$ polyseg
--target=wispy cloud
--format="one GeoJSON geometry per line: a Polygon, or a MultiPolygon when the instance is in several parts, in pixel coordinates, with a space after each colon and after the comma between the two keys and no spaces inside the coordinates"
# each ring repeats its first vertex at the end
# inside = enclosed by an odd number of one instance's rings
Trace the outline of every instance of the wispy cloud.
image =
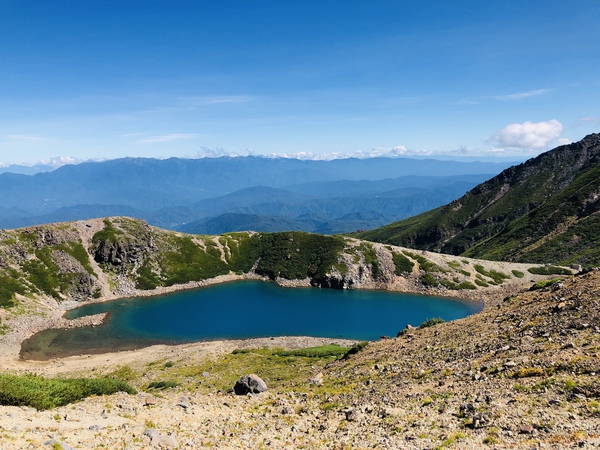
{"type": "Polygon", "coordinates": [[[535,89],[537,90],[532,90],[524,92],[515,93],[496,96],[491,97],[494,99],[501,101],[514,101],[521,100],[527,98],[539,96],[547,93],[553,90],[551,89],[535,89]]]}
{"type": "Polygon", "coordinates": [[[34,142],[39,142],[44,140],[44,138],[37,136],[30,135],[16,134],[12,134],[10,135],[6,135],[6,139],[9,140],[13,141],[34,142]]]}
{"type": "Polygon", "coordinates": [[[489,100],[498,101],[508,102],[513,101],[517,101],[533,97],[541,96],[554,90],[555,89],[537,89],[528,91],[500,95],[486,96],[460,99],[453,104],[462,105],[477,105],[489,100]]]}
{"type": "Polygon", "coordinates": [[[252,97],[248,95],[224,95],[222,96],[201,96],[179,97],[178,101],[187,106],[198,106],[215,105],[222,104],[245,103],[252,101],[252,97]]]}
{"type": "Polygon", "coordinates": [[[188,140],[197,138],[203,135],[202,134],[194,133],[175,133],[173,134],[162,135],[156,136],[151,136],[138,140],[137,143],[142,144],[151,144],[168,142],[182,140],[188,140]]]}
{"type": "Polygon", "coordinates": [[[547,147],[549,143],[559,138],[563,130],[563,126],[556,118],[548,121],[535,123],[529,121],[522,123],[516,123],[510,124],[501,129],[493,136],[489,140],[498,146],[494,151],[502,151],[507,149],[538,150],[547,147]]]}
{"type": "Polygon", "coordinates": [[[593,124],[600,123],[600,117],[588,116],[589,117],[584,117],[580,119],[581,122],[590,123],[595,123],[593,124]]]}

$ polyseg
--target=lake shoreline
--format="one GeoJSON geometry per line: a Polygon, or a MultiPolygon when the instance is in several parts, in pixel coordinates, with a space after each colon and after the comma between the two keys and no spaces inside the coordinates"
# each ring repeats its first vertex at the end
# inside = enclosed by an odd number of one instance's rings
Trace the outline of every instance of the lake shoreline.
{"type": "Polygon", "coordinates": [[[23,341],[20,353],[22,359],[43,360],[81,354],[105,353],[112,350],[132,350],[159,344],[174,345],[183,343],[288,336],[310,336],[352,340],[377,341],[382,335],[395,336],[405,325],[417,326],[426,320],[439,317],[449,321],[468,316],[481,310],[482,303],[444,297],[361,289],[346,290],[303,288],[286,288],[274,283],[252,280],[226,282],[204,289],[187,290],[153,297],[140,297],[85,304],[74,310],[67,311],[64,317],[71,319],[97,317],[90,327],[89,322],[68,329],[54,328],[41,331],[23,341]]]}
{"type": "MultiPolygon", "coordinates": [[[[285,336],[251,339],[218,340],[169,345],[163,344],[127,351],[98,353],[94,355],[69,356],[64,358],[54,358],[51,363],[34,360],[25,360],[20,357],[22,343],[39,331],[55,328],[61,329],[82,326],[98,325],[104,320],[105,314],[84,317],[72,320],[64,318],[65,311],[74,308],[70,304],[61,308],[53,308],[49,316],[20,316],[13,319],[11,330],[5,335],[0,337],[0,363],[5,369],[19,371],[44,371],[46,365],[64,367],[59,361],[75,358],[80,361],[86,361],[85,367],[89,369],[95,364],[109,363],[120,359],[119,355],[126,354],[136,359],[147,352],[153,353],[155,348],[189,348],[188,346],[208,347],[221,349],[235,347],[234,343],[240,344],[250,342],[254,345],[275,345],[281,341],[295,348],[299,345],[310,346],[315,342],[332,342],[336,339],[329,338],[285,336]]],[[[501,302],[504,297],[524,290],[524,285],[497,286],[491,289],[479,289],[475,291],[462,291],[406,289],[406,285],[380,283],[372,286],[368,285],[355,288],[362,290],[381,290],[390,292],[407,293],[428,296],[432,295],[470,303],[477,303],[482,310],[501,302]]],[[[228,274],[205,280],[174,286],[166,287],[103,299],[99,301],[124,300],[134,297],[153,297],[190,290],[231,282],[247,280],[273,282],[279,286],[291,288],[314,288],[308,279],[302,280],[273,280],[253,274],[238,275],[228,274]]],[[[342,340],[351,346],[356,340],[342,340]]],[[[78,303],[74,307],[82,305],[78,303]]]]}

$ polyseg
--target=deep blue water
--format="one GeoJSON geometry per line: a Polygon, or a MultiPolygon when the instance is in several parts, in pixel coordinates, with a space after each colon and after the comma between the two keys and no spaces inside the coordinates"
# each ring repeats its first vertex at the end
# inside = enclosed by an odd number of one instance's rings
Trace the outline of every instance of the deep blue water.
{"type": "Polygon", "coordinates": [[[281,288],[272,283],[253,281],[244,281],[219,285],[157,297],[126,299],[87,305],[68,312],[67,317],[72,318],[109,311],[109,316],[103,326],[61,330],[45,330],[24,343],[22,353],[24,357],[36,359],[113,350],[137,348],[156,343],[178,343],[205,340],[230,339],[290,335],[298,335],[365,340],[375,340],[383,335],[394,336],[409,323],[415,326],[430,318],[440,317],[448,321],[467,316],[479,310],[480,305],[446,298],[378,291],[305,288],[281,288]]]}

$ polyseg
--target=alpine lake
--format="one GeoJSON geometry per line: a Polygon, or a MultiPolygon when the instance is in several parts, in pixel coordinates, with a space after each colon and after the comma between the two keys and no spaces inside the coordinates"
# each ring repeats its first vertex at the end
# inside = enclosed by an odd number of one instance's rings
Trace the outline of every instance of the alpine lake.
{"type": "Polygon", "coordinates": [[[99,353],[136,349],[156,344],[179,344],[199,341],[281,336],[309,336],[372,341],[384,336],[394,336],[408,324],[416,326],[431,318],[441,318],[447,321],[465,317],[479,311],[483,305],[478,303],[440,297],[382,291],[305,288],[283,288],[272,283],[257,281],[238,281],[153,297],[134,298],[87,304],[67,312],[64,317],[71,319],[106,312],[107,316],[102,325],[67,329],[50,329],[39,332],[22,343],[21,355],[25,359],[44,360],[72,355],[99,353]]]}

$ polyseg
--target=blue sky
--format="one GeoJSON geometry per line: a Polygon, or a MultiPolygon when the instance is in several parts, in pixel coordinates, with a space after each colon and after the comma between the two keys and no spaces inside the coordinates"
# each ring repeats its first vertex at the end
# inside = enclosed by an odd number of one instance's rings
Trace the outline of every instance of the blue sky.
{"type": "Polygon", "coordinates": [[[457,155],[527,157],[600,130],[600,0],[407,1],[285,0],[155,1],[151,0],[57,1],[0,0],[0,163],[31,163],[60,156],[80,159],[110,159],[125,156],[167,157],[230,154],[273,154],[323,158],[335,155],[457,155]]]}

